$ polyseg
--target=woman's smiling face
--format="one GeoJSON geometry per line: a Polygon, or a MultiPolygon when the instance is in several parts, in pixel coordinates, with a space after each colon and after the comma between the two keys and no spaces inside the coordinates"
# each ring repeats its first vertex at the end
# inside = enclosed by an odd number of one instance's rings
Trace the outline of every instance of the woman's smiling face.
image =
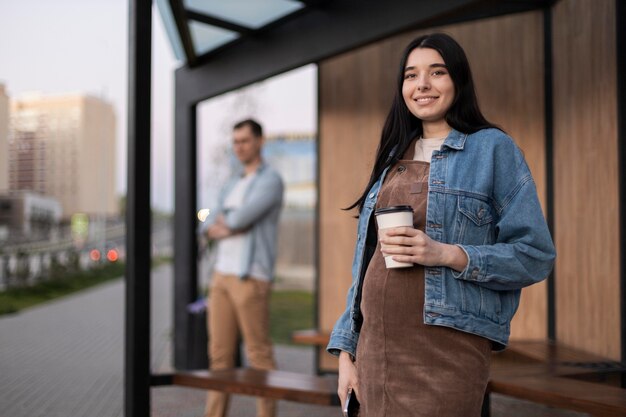
{"type": "Polygon", "coordinates": [[[436,50],[428,48],[416,48],[409,54],[404,71],[404,79],[402,89],[402,94],[406,105],[410,112],[424,123],[436,123],[445,121],[445,116],[452,105],[455,95],[455,87],[442,57],[436,50]]]}

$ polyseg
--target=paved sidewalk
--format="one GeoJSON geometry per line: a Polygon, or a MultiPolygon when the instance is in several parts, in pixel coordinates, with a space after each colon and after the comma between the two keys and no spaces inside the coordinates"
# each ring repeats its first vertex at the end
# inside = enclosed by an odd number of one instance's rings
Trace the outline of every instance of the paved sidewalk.
{"type": "Polygon", "coordinates": [[[121,280],[117,280],[25,311],[19,314],[0,317],[0,414],[4,417],[122,416],[123,384],[123,284],[121,280]]]}
{"type": "MultiPolygon", "coordinates": [[[[19,314],[0,317],[0,417],[123,417],[123,350],[124,288],[123,281],[119,279],[64,298],[25,311],[19,314]]],[[[152,357],[153,369],[166,369],[170,363],[172,296],[172,266],[166,265],[154,270],[152,280],[152,357]]],[[[152,415],[160,417],[173,416],[201,416],[204,408],[205,391],[179,387],[160,387],[152,390],[152,415]]],[[[275,349],[278,365],[282,369],[303,372],[313,372],[313,352],[310,348],[279,346],[275,349]]],[[[342,415],[335,407],[318,407],[286,402],[279,402],[279,416],[310,416],[329,417],[342,415]]],[[[255,398],[234,395],[229,416],[254,416],[255,398]]]]}
{"type": "MultiPolygon", "coordinates": [[[[123,370],[124,282],[120,279],[25,311],[19,314],[0,317],[0,417],[123,417],[123,370]]],[[[172,329],[171,322],[173,296],[172,269],[168,264],[153,271],[152,283],[152,369],[163,369],[169,367],[172,329]]],[[[205,399],[205,391],[178,387],[160,387],[152,390],[152,417],[201,417],[205,399]]],[[[548,408],[496,396],[492,402],[493,417],[551,416],[572,417],[580,414],[554,411],[548,408]]],[[[298,372],[313,372],[313,349],[305,347],[276,346],[276,358],[280,369],[298,372]]],[[[280,401],[278,417],[341,417],[338,407],[313,406],[280,401]]],[[[229,417],[254,417],[255,398],[233,395],[229,417]]]]}

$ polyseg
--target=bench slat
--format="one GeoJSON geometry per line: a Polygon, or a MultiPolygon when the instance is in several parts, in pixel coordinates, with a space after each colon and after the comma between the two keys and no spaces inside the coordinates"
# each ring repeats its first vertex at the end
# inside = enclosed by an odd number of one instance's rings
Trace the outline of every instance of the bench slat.
{"type": "Polygon", "coordinates": [[[273,370],[269,371],[258,370],[247,368],[237,368],[227,370],[209,371],[178,372],[173,375],[173,384],[211,390],[211,389],[234,394],[240,394],[322,405],[339,405],[336,379],[304,374],[273,370]]]}
{"type": "Polygon", "coordinates": [[[316,329],[307,329],[305,330],[299,330],[293,332],[291,338],[294,343],[308,345],[325,346],[329,343],[330,335],[327,333],[322,332],[316,329]]]}
{"type": "Polygon", "coordinates": [[[554,377],[547,375],[529,375],[525,376],[502,378],[495,377],[490,379],[488,387],[489,391],[555,407],[589,413],[595,416],[611,417],[616,416],[626,416],[626,390],[611,386],[597,384],[566,378],[554,377]]]}
{"type": "Polygon", "coordinates": [[[515,354],[533,360],[550,363],[609,363],[618,364],[614,361],[611,361],[601,356],[572,348],[562,344],[539,341],[523,341],[517,340],[511,342],[504,354],[515,354]]]}
{"type": "Polygon", "coordinates": [[[595,416],[626,416],[626,390],[613,386],[589,382],[573,378],[591,376],[598,373],[593,367],[571,366],[575,364],[585,364],[603,362],[602,358],[566,347],[539,342],[514,342],[506,351],[493,355],[488,391],[555,407],[589,413],[595,416]]]}

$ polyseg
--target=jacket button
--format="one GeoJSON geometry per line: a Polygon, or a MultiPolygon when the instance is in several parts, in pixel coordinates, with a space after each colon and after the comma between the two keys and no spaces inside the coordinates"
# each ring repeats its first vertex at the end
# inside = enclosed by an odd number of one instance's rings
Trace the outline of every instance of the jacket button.
{"type": "Polygon", "coordinates": [[[400,165],[397,169],[397,171],[401,173],[405,171],[406,169],[406,167],[402,165],[400,165]]]}

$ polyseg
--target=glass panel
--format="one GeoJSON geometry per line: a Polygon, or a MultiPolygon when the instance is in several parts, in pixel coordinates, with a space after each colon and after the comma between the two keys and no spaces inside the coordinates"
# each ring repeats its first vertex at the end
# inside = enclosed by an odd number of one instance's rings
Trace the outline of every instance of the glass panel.
{"type": "Polygon", "coordinates": [[[165,0],[156,0],[157,6],[172,48],[176,59],[182,61],[186,61],[185,56],[180,38],[173,16],[170,6],[169,1],[165,0]]]}
{"type": "Polygon", "coordinates": [[[230,0],[226,1],[222,0],[185,0],[185,6],[189,9],[244,26],[256,29],[293,12],[303,7],[302,3],[290,0],[230,0]]]}
{"type": "MultiPolygon", "coordinates": [[[[317,196],[317,122],[317,66],[309,65],[200,102],[196,108],[197,146],[197,210],[206,209],[215,210],[221,189],[231,175],[236,175],[241,168],[240,162],[232,150],[232,128],[235,123],[251,117],[262,123],[264,136],[263,155],[266,162],[281,174],[284,184],[283,208],[278,227],[276,270],[276,288],[298,288],[311,294],[316,285],[315,235],[317,196]]],[[[199,257],[199,282],[202,287],[208,286],[216,248],[215,244],[203,251],[199,257]]],[[[313,307],[303,306],[302,316],[313,317],[313,307]]],[[[199,216],[198,227],[206,226],[207,219],[199,216]]],[[[207,243],[203,235],[202,244],[207,243]]]]}
{"type": "Polygon", "coordinates": [[[194,46],[195,54],[201,55],[239,37],[237,33],[231,31],[194,21],[190,21],[189,24],[190,31],[194,46]]]}

